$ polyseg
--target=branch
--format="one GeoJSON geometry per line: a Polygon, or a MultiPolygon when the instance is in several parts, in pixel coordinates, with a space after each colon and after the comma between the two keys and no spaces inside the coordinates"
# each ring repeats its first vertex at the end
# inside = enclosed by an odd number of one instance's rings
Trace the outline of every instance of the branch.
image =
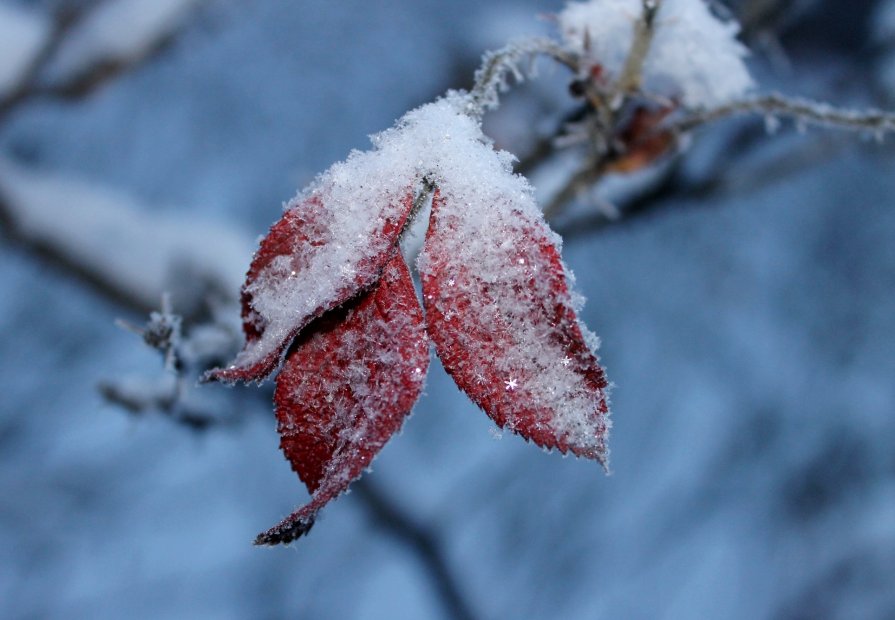
{"type": "Polygon", "coordinates": [[[158,299],[186,273],[192,281],[175,288],[173,299],[179,309],[194,317],[209,312],[204,298],[232,296],[241,283],[245,263],[252,253],[253,240],[213,221],[192,220],[185,222],[181,215],[160,215],[149,205],[141,204],[126,194],[54,173],[32,171],[0,157],[0,223],[7,239],[31,252],[40,254],[69,275],[75,275],[103,295],[128,308],[144,313],[158,304],[158,299]],[[199,242],[210,235],[218,241],[212,245],[199,242]]]}
{"type": "Polygon", "coordinates": [[[18,81],[18,85],[0,98],[0,123],[14,110],[36,94],[38,78],[65,40],[72,28],[83,19],[91,4],[74,7],[65,5],[54,12],[50,32],[40,50],[36,53],[18,81]]]}
{"type": "Polygon", "coordinates": [[[131,384],[120,381],[101,381],[97,387],[102,397],[109,403],[121,408],[135,416],[153,413],[160,413],[169,418],[175,423],[197,432],[231,423],[239,419],[236,415],[225,417],[184,405],[182,398],[183,383],[179,378],[171,376],[175,383],[166,386],[163,382],[155,385],[149,385],[145,383],[131,384]]]}
{"type": "Polygon", "coordinates": [[[483,57],[482,64],[474,75],[474,85],[469,94],[470,101],[467,113],[474,118],[480,119],[486,111],[495,109],[499,103],[499,92],[508,88],[508,76],[513,75],[518,82],[524,78],[517,65],[524,59],[542,55],[549,57],[573,70],[577,70],[579,63],[578,57],[553,40],[544,38],[533,38],[515,42],[495,51],[486,52],[483,57]]]}
{"type": "MultiPolygon", "coordinates": [[[[640,88],[643,66],[650,49],[655,32],[655,19],[661,4],[661,0],[642,0],[642,12],[641,16],[634,25],[634,34],[631,48],[629,52],[616,89],[618,96],[634,92],[640,88]]],[[[617,104],[621,104],[621,96],[617,104]]]]}
{"type": "Polygon", "coordinates": [[[881,137],[886,133],[895,132],[895,113],[874,109],[860,111],[835,107],[824,103],[772,93],[768,95],[737,101],[712,109],[694,112],[668,127],[678,133],[685,133],[708,123],[739,115],[754,114],[770,117],[779,117],[790,118],[802,124],[869,132],[881,137]]]}
{"type": "MultiPolygon", "coordinates": [[[[806,125],[869,132],[881,139],[887,134],[895,131],[895,113],[873,109],[861,111],[838,108],[827,104],[775,94],[735,102],[709,110],[690,111],[682,118],[665,125],[658,125],[652,135],[667,131],[679,137],[701,126],[739,115],[753,114],[773,118],[782,117],[795,119],[800,125],[806,125]]],[[[563,208],[589,187],[600,181],[609,161],[605,157],[594,159],[569,178],[563,186],[550,200],[544,208],[545,217],[549,219],[558,215],[563,208]]],[[[730,176],[723,170],[704,182],[705,188],[699,192],[703,193],[709,188],[717,188],[730,176]]],[[[591,225],[586,227],[588,231],[613,223],[616,218],[600,213],[591,225]]],[[[620,210],[622,220],[626,217],[627,209],[620,210]]],[[[768,178],[775,178],[780,175],[773,174],[768,178]]]]}
{"type": "Polygon", "coordinates": [[[656,215],[667,209],[672,201],[699,200],[701,205],[709,204],[707,199],[722,196],[735,191],[742,195],[781,181],[801,172],[812,168],[826,160],[848,143],[840,141],[826,141],[820,144],[815,143],[803,144],[744,172],[734,163],[722,164],[707,172],[697,179],[690,179],[684,173],[681,159],[674,161],[656,183],[618,208],[614,214],[596,213],[559,224],[556,229],[566,241],[599,233],[609,228],[631,223],[652,215],[656,215]]]}
{"type": "Polygon", "coordinates": [[[605,166],[591,162],[580,169],[568,179],[566,183],[561,187],[545,206],[543,210],[544,216],[548,221],[558,215],[566,204],[574,200],[582,193],[592,186],[602,177],[605,166]]]}
{"type": "Polygon", "coordinates": [[[457,582],[450,569],[438,538],[433,532],[412,520],[405,514],[367,478],[362,478],[354,483],[351,488],[362,501],[363,506],[377,525],[396,539],[404,544],[414,553],[425,568],[445,609],[449,612],[449,617],[461,620],[471,620],[476,617],[461,592],[457,582]]]}
{"type": "MultiPolygon", "coordinates": [[[[57,58],[65,57],[65,53],[59,54],[60,49],[71,41],[73,31],[111,4],[106,0],[87,0],[76,7],[65,6],[54,14],[51,32],[42,48],[35,56],[16,88],[0,99],[0,123],[15,110],[33,99],[77,100],[88,96],[122,75],[139,67],[155,57],[171,43],[179,33],[186,20],[175,20],[161,25],[158,29],[133,38],[134,50],[112,51],[108,56],[92,59],[90,63],[51,83],[42,83],[40,79],[57,58]]],[[[185,6],[191,6],[208,0],[186,0],[185,6]]]]}

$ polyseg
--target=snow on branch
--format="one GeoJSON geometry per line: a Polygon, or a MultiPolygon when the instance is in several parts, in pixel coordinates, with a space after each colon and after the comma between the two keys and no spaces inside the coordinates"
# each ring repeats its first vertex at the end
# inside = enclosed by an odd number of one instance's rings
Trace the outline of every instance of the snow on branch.
{"type": "Polygon", "coordinates": [[[68,99],[83,97],[122,74],[139,66],[166,47],[197,7],[206,0],[85,0],[73,6],[65,4],[57,8],[49,17],[0,3],[0,121],[13,110],[34,98],[49,97],[68,99]]]}
{"type": "Polygon", "coordinates": [[[68,263],[73,271],[90,274],[97,285],[116,292],[134,308],[153,308],[167,290],[181,290],[184,294],[175,299],[179,305],[194,306],[198,301],[179,284],[187,274],[193,281],[190,288],[231,292],[238,289],[246,261],[251,254],[252,240],[214,222],[183,218],[181,214],[162,215],[121,192],[58,174],[29,170],[9,160],[0,159],[0,219],[7,235],[19,242],[51,252],[55,260],[68,263]],[[210,238],[216,239],[212,245],[204,241],[210,238]],[[196,282],[204,282],[203,287],[196,287],[196,282]]]}
{"type": "Polygon", "coordinates": [[[736,38],[740,28],[736,23],[718,20],[703,0],[601,0],[586,2],[570,2],[558,17],[559,28],[566,49],[576,52],[601,79],[621,85],[623,91],[639,84],[643,91],[678,101],[687,106],[716,105],[740,96],[753,87],[753,82],[743,61],[748,51],[736,38]]]}
{"type": "Polygon", "coordinates": [[[34,12],[2,2],[0,6],[0,100],[16,89],[28,72],[50,35],[51,29],[49,22],[34,12]]]}
{"type": "Polygon", "coordinates": [[[204,0],[115,0],[104,2],[83,17],[64,40],[47,69],[45,78],[51,85],[84,81],[87,75],[135,64],[161,46],[172,36],[190,14],[204,0]]]}
{"type": "Polygon", "coordinates": [[[0,158],[0,221],[6,238],[33,253],[45,257],[104,296],[135,312],[148,312],[162,300],[162,309],[151,313],[146,326],[134,326],[122,321],[118,324],[138,334],[148,346],[162,353],[165,371],[153,376],[121,377],[100,383],[100,393],[109,401],[134,414],[159,412],[180,423],[197,430],[234,420],[233,405],[212,390],[194,388],[200,373],[232,356],[239,346],[236,293],[253,244],[252,238],[215,222],[183,218],[181,214],[165,215],[121,192],[53,173],[29,170],[0,158]],[[174,312],[174,306],[187,317],[187,321],[174,312]]]}

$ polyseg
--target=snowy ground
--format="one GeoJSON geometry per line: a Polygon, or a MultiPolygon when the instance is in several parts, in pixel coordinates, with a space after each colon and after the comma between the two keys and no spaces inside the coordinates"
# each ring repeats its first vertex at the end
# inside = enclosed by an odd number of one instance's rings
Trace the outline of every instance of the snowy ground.
{"type": "MultiPolygon", "coordinates": [[[[895,181],[892,146],[856,139],[823,163],[776,182],[746,187],[710,202],[671,203],[658,214],[594,234],[570,235],[563,252],[588,300],[583,319],[603,340],[602,358],[613,381],[613,475],[605,478],[598,465],[543,453],[510,434],[496,439],[492,425],[433,363],[426,393],[411,419],[376,461],[371,480],[417,521],[438,533],[460,591],[477,617],[486,618],[892,618],[895,614],[895,181]]],[[[355,493],[328,506],[310,535],[290,548],[257,549],[250,540],[307,497],[279,451],[273,418],[265,406],[239,392],[245,416],[238,425],[197,435],[156,416],[136,419],[102,402],[95,385],[105,377],[156,372],[159,358],[113,324],[114,318],[140,319],[12,243],[0,245],[2,403],[0,420],[0,617],[137,618],[441,618],[447,615],[419,558],[373,524],[355,493]]],[[[248,241],[265,231],[295,190],[406,111],[453,87],[468,85],[468,72],[483,49],[548,26],[530,16],[560,7],[559,2],[409,2],[380,7],[358,3],[218,0],[199,10],[184,33],[154,61],[79,104],[43,102],[20,109],[0,127],[0,153],[33,170],[73,177],[129,194],[153,218],[193,225],[209,219],[241,232],[248,241]]],[[[773,78],[775,87],[858,105],[861,96],[834,88],[820,57],[800,70],[773,78]]],[[[553,103],[513,103],[493,125],[505,143],[530,124],[517,114],[553,103]]],[[[768,158],[801,137],[786,133],[757,156],[768,158]]],[[[212,234],[194,240],[208,252],[212,234]]],[[[696,144],[693,159],[710,156],[696,144]]],[[[109,250],[120,240],[109,230],[109,250]]]]}

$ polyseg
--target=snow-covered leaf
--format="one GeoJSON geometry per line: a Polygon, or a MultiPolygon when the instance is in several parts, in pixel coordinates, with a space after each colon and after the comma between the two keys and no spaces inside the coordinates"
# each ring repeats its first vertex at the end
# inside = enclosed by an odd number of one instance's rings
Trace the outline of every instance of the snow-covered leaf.
{"type": "Polygon", "coordinates": [[[399,252],[394,250],[377,285],[345,307],[333,310],[308,326],[296,340],[278,377],[275,399],[282,450],[312,495],[311,500],[275,527],[257,537],[256,544],[288,543],[311,529],[319,509],[340,494],[367,468],[386,442],[399,428],[421,393],[428,365],[429,353],[423,318],[408,268],[399,252]]]}
{"type": "Polygon", "coordinates": [[[608,427],[607,381],[595,355],[596,339],[580,324],[555,238],[541,218],[517,207],[512,195],[492,204],[485,218],[472,217],[466,206],[435,195],[431,221],[420,263],[427,327],[443,365],[457,383],[500,427],[513,431],[540,446],[606,462],[608,427]],[[471,261],[463,246],[472,249],[475,259],[471,261]]]}
{"type": "Polygon", "coordinates": [[[313,319],[342,304],[373,284],[379,277],[383,267],[392,253],[413,206],[413,194],[405,190],[401,198],[347,204],[334,198],[331,192],[316,193],[289,208],[264,239],[250,267],[242,292],[242,318],[247,343],[229,368],[213,370],[207,378],[226,382],[262,380],[275,370],[292,339],[313,319]]]}

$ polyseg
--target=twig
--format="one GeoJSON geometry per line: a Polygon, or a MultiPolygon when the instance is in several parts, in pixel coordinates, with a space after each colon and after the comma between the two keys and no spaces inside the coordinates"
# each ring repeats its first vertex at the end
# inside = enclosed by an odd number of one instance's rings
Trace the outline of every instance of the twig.
{"type": "Polygon", "coordinates": [[[148,395],[129,390],[124,386],[109,381],[99,382],[97,387],[102,397],[109,403],[120,407],[134,415],[141,415],[153,412],[161,413],[176,423],[194,431],[206,431],[213,427],[217,427],[236,421],[237,417],[229,417],[225,418],[203,411],[184,406],[181,401],[179,391],[182,386],[178,385],[168,392],[161,390],[157,393],[148,395]]]}
{"type": "Polygon", "coordinates": [[[136,297],[132,293],[119,287],[104,274],[92,270],[88,264],[70,256],[64,249],[57,246],[49,240],[36,238],[21,231],[0,189],[0,239],[23,250],[81,284],[103,298],[131,312],[138,314],[147,314],[153,310],[146,302],[136,297]]]}
{"type": "Polygon", "coordinates": [[[749,191],[755,191],[822,163],[848,143],[828,141],[820,145],[813,143],[789,151],[747,171],[741,171],[736,164],[729,165],[726,171],[712,171],[704,174],[698,179],[688,179],[683,171],[680,159],[673,163],[657,183],[619,207],[617,215],[610,217],[602,213],[590,214],[584,217],[562,223],[555,228],[567,241],[595,234],[609,228],[634,222],[646,217],[664,212],[672,201],[699,200],[702,205],[709,205],[707,199],[719,196],[734,190],[743,195],[749,191]]]}
{"type": "Polygon", "coordinates": [[[107,59],[96,63],[58,83],[50,84],[40,84],[39,78],[66,39],[74,26],[83,21],[90,11],[106,0],[93,0],[76,8],[62,8],[55,14],[52,31],[43,47],[29,67],[16,88],[0,100],[0,123],[16,109],[33,99],[77,100],[86,97],[126,73],[143,65],[169,46],[179,33],[179,27],[165,33],[142,53],[126,59],[107,59]]]}
{"type": "MultiPolygon", "coordinates": [[[[643,66],[650,49],[655,31],[655,19],[661,4],[661,0],[642,0],[642,9],[641,18],[637,20],[634,26],[634,32],[633,41],[616,88],[617,95],[623,95],[639,90],[641,82],[643,66]]],[[[622,104],[622,98],[618,97],[618,104],[622,104]]]]}
{"type": "Polygon", "coordinates": [[[93,7],[104,0],[94,0],[94,2],[80,5],[76,7],[70,6],[62,6],[54,12],[51,29],[43,46],[34,57],[15,88],[0,99],[0,122],[15,109],[36,94],[38,78],[59,49],[74,26],[78,24],[93,7]]]}
{"type": "Polygon", "coordinates": [[[485,53],[480,68],[475,72],[474,85],[469,94],[469,107],[466,113],[475,118],[481,118],[486,111],[496,108],[499,102],[499,92],[507,86],[507,77],[512,74],[518,80],[522,80],[522,75],[517,66],[523,59],[541,55],[547,56],[568,67],[574,71],[578,70],[579,62],[578,57],[553,40],[544,38],[533,38],[515,42],[497,50],[485,53]]]}
{"type": "Polygon", "coordinates": [[[824,103],[798,98],[792,98],[776,93],[737,101],[712,109],[693,112],[682,119],[671,124],[669,128],[679,133],[685,133],[706,124],[737,115],[754,114],[775,117],[791,118],[800,123],[828,127],[870,132],[881,136],[886,133],[895,131],[895,113],[875,109],[857,110],[838,108],[824,103]]]}
{"type": "Polygon", "coordinates": [[[602,177],[605,167],[598,162],[592,162],[580,169],[568,179],[565,184],[543,208],[544,217],[549,220],[556,217],[567,203],[572,201],[585,190],[593,185],[602,177]]]}
{"type": "MultiPolygon", "coordinates": [[[[710,110],[692,111],[681,119],[660,128],[656,131],[671,131],[679,135],[692,131],[698,127],[731,117],[750,114],[773,118],[781,117],[795,119],[798,124],[868,132],[882,139],[886,134],[895,132],[895,113],[872,109],[862,111],[838,108],[827,104],[796,98],[791,98],[778,94],[768,95],[734,102],[710,110]]],[[[574,174],[544,208],[545,217],[550,218],[557,216],[567,204],[575,199],[583,190],[599,181],[605,171],[605,158],[597,158],[594,162],[574,174]]],[[[706,183],[713,186],[728,178],[723,171],[706,183]]],[[[612,219],[600,214],[595,220],[608,224],[612,219]]],[[[595,229],[593,225],[587,229],[595,229]]],[[[626,211],[622,210],[623,218],[626,211]]]]}
{"type": "Polygon", "coordinates": [[[438,538],[433,532],[412,520],[398,509],[396,505],[366,477],[352,484],[352,489],[361,500],[364,507],[378,526],[411,549],[425,568],[445,609],[449,612],[450,617],[461,620],[471,620],[476,617],[462,593],[450,569],[438,538]]]}

